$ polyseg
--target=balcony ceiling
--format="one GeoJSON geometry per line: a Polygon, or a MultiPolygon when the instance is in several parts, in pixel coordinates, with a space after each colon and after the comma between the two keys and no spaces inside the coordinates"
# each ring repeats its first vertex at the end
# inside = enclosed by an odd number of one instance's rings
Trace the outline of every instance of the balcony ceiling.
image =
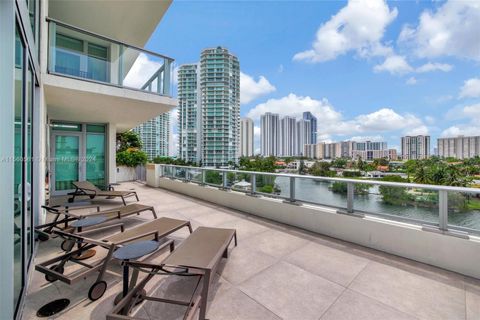
{"type": "Polygon", "coordinates": [[[177,105],[176,99],[155,94],[83,81],[54,75],[46,74],[44,77],[44,89],[48,115],[49,119],[67,121],[97,123],[107,123],[116,124],[117,132],[123,132],[132,128],[146,121],[171,110],[177,105]]]}
{"type": "Polygon", "coordinates": [[[148,40],[170,5],[173,0],[139,0],[109,1],[101,1],[85,0],[81,1],[49,0],[49,11],[48,16],[64,22],[123,42],[141,47],[145,45],[148,40]]]}

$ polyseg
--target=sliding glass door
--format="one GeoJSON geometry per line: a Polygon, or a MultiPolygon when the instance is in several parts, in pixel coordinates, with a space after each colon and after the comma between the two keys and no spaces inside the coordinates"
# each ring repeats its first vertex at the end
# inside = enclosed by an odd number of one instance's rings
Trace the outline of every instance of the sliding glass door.
{"type": "Polygon", "coordinates": [[[56,133],[53,135],[54,145],[54,157],[55,161],[54,168],[54,187],[56,191],[70,190],[73,189],[72,182],[78,181],[81,175],[79,162],[81,157],[80,153],[81,135],[73,133],[56,133]]]}
{"type": "Polygon", "coordinates": [[[105,125],[89,124],[61,123],[57,122],[52,124],[51,145],[51,155],[54,160],[51,165],[52,175],[52,193],[55,195],[64,194],[74,189],[72,182],[86,180],[91,182],[100,188],[104,187],[106,183],[106,148],[105,125]]]}

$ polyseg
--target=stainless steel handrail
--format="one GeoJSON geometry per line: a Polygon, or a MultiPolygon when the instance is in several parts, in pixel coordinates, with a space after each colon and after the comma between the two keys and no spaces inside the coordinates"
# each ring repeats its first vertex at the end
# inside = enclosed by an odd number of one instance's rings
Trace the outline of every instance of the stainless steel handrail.
{"type": "Polygon", "coordinates": [[[419,188],[438,191],[445,191],[469,193],[480,194],[480,188],[472,188],[462,187],[446,186],[411,183],[392,182],[380,181],[361,180],[348,178],[340,178],[304,175],[295,174],[275,173],[266,172],[248,171],[227,169],[223,169],[203,167],[198,167],[175,165],[162,164],[162,166],[190,169],[205,170],[211,171],[226,172],[250,174],[254,174],[267,176],[290,177],[323,181],[340,182],[358,184],[366,184],[384,186],[400,187],[415,188],[419,188]]]}

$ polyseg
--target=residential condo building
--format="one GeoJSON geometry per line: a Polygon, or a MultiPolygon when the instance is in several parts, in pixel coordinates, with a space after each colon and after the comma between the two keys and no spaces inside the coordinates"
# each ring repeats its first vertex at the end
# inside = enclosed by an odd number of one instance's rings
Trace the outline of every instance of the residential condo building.
{"type": "Polygon", "coordinates": [[[179,147],[178,156],[185,161],[195,163],[199,163],[201,159],[201,142],[202,116],[201,112],[200,81],[199,64],[186,64],[178,67],[178,83],[177,87],[178,93],[178,131],[179,135],[178,142],[179,147]]]}
{"type": "Polygon", "coordinates": [[[296,155],[302,156],[304,152],[304,145],[311,144],[312,133],[312,129],[311,122],[308,120],[301,119],[297,121],[297,151],[296,155]]]}
{"type": "Polygon", "coordinates": [[[242,118],[240,121],[240,156],[245,157],[250,157],[254,155],[254,124],[252,119],[248,118],[242,118]]]}
{"type": "Polygon", "coordinates": [[[240,152],[240,68],[238,58],[222,47],[204,49],[201,53],[200,63],[179,66],[178,77],[178,90],[179,108],[178,112],[179,126],[179,155],[182,159],[193,162],[200,163],[204,166],[221,167],[237,162],[240,152]]]}
{"type": "Polygon", "coordinates": [[[413,160],[424,159],[429,158],[430,154],[430,136],[420,135],[416,136],[405,136],[401,138],[401,155],[403,160],[413,160]]]}
{"type": "Polygon", "coordinates": [[[297,121],[294,117],[286,116],[280,120],[280,127],[279,134],[280,136],[279,140],[280,148],[279,155],[286,157],[296,156],[298,148],[297,145],[298,141],[297,140],[297,131],[296,126],[297,121]]]}
{"type": "Polygon", "coordinates": [[[34,227],[45,222],[47,217],[42,207],[48,198],[64,195],[74,190],[72,182],[86,180],[101,188],[116,182],[116,135],[134,128],[175,108],[176,100],[171,97],[171,75],[173,59],[160,54],[142,49],[168,9],[172,1],[145,1],[140,5],[133,1],[116,2],[96,1],[9,0],[0,2],[0,105],[2,109],[0,120],[0,158],[13,160],[1,162],[0,177],[4,188],[0,194],[1,214],[0,233],[1,255],[0,264],[0,307],[2,319],[21,319],[27,284],[32,274],[37,244],[34,227]]]}
{"type": "Polygon", "coordinates": [[[387,142],[378,142],[367,141],[363,142],[354,142],[353,147],[352,158],[355,159],[360,158],[363,160],[370,160],[382,158],[388,158],[389,152],[387,146],[387,142]]]}
{"type": "Polygon", "coordinates": [[[303,154],[305,158],[312,159],[324,159],[325,145],[325,143],[319,143],[315,144],[308,144],[304,145],[304,150],[303,154]]]}
{"type": "Polygon", "coordinates": [[[201,161],[204,166],[213,166],[218,167],[225,166],[238,161],[239,154],[240,134],[240,67],[238,58],[222,47],[204,49],[201,54],[200,65],[200,83],[202,118],[202,157],[201,161]]]}
{"type": "Polygon", "coordinates": [[[279,115],[274,113],[267,112],[261,116],[260,121],[261,136],[260,143],[261,156],[278,156],[280,149],[280,124],[279,115]]]}
{"type": "Polygon", "coordinates": [[[437,141],[438,156],[443,158],[452,157],[459,159],[466,159],[475,157],[480,155],[480,136],[460,136],[456,137],[439,138],[437,141]]]}
{"type": "Polygon", "coordinates": [[[170,113],[166,113],[149,120],[134,128],[133,131],[138,133],[142,142],[142,150],[146,153],[149,161],[158,156],[165,157],[169,155],[169,147],[171,131],[170,128],[170,113]]]}
{"type": "Polygon", "coordinates": [[[310,137],[311,144],[316,144],[317,142],[317,119],[312,113],[307,111],[303,113],[303,119],[306,120],[310,121],[311,125],[311,139],[310,137]]]}
{"type": "Polygon", "coordinates": [[[394,161],[398,160],[398,158],[397,149],[388,149],[388,158],[390,161],[394,161]]]}

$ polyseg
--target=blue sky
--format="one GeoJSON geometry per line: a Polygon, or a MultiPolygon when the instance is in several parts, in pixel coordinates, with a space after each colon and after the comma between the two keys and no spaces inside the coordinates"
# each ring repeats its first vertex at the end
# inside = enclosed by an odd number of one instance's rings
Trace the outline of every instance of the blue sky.
{"type": "Polygon", "coordinates": [[[319,123],[319,139],[327,141],[368,138],[386,140],[390,147],[399,147],[401,136],[405,134],[430,134],[434,145],[438,136],[480,134],[480,9],[480,1],[419,1],[385,2],[381,0],[360,0],[356,1],[277,2],[271,1],[213,2],[174,1],[145,47],[175,58],[177,64],[197,62],[202,48],[222,45],[239,57],[242,72],[241,85],[241,116],[251,116],[258,124],[259,115],[266,111],[298,116],[304,111],[312,111],[317,115],[319,123]]]}

